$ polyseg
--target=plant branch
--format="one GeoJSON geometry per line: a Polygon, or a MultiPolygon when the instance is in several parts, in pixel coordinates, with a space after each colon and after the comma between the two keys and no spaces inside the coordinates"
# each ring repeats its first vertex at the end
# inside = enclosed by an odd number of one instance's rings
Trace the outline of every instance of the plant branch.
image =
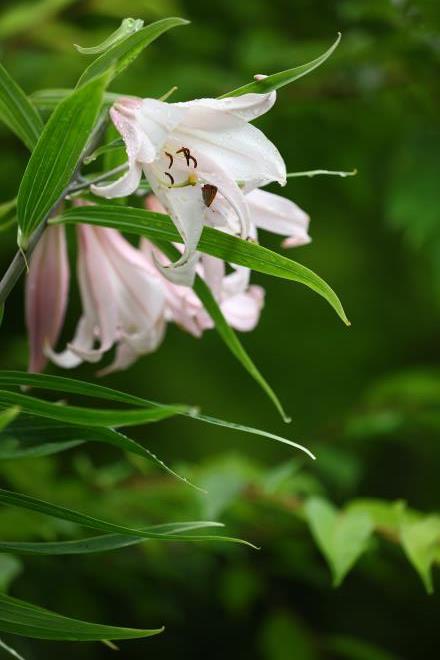
{"type": "Polygon", "coordinates": [[[92,185],[108,180],[113,175],[120,173],[124,171],[128,168],[128,164],[124,163],[105,173],[95,178],[78,182],[74,181],[67,191],[68,194],[75,193],[80,191],[86,189],[92,185]]]}

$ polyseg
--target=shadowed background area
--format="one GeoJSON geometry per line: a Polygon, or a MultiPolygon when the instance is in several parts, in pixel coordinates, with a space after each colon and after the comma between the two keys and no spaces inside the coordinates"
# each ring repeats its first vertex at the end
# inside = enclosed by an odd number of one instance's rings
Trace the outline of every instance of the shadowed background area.
{"type": "MultiPolygon", "coordinates": [[[[322,299],[301,286],[256,275],[252,279],[266,288],[266,305],[258,328],[241,339],[294,419],[288,428],[212,330],[199,341],[170,326],[162,347],[127,371],[105,379],[105,384],[161,401],[192,403],[206,413],[267,429],[308,445],[319,457],[315,464],[284,446],[259,438],[178,419],[137,430],[135,435],[171,465],[209,489],[209,496],[198,496],[183,485],[105,448],[80,449],[55,457],[0,462],[2,484],[95,513],[113,511],[115,521],[136,523],[202,516],[228,523],[228,531],[257,543],[259,552],[221,545],[146,544],[100,556],[19,559],[0,554],[0,586],[15,594],[74,617],[130,625],[166,625],[165,634],[151,640],[122,643],[125,658],[225,657],[283,660],[431,658],[440,647],[440,634],[437,623],[438,595],[427,596],[399,545],[377,537],[339,589],[332,589],[330,574],[297,510],[302,497],[319,493],[340,506],[358,497],[405,501],[428,514],[439,507],[440,424],[435,415],[421,421],[413,412],[440,405],[440,288],[439,111],[440,5],[433,0],[226,0],[211,5],[194,0],[37,0],[25,3],[2,1],[0,17],[1,62],[29,94],[37,89],[73,86],[89,60],[75,51],[72,44],[96,45],[128,15],[148,21],[177,14],[192,22],[159,38],[112,86],[112,91],[156,98],[177,84],[172,101],[219,95],[250,80],[255,73],[271,73],[309,61],[325,50],[341,30],[344,38],[332,58],[316,71],[280,91],[275,108],[256,123],[278,146],[291,172],[317,169],[358,170],[357,177],[292,178],[281,192],[310,213],[312,244],[290,251],[289,256],[319,273],[339,293],[353,326],[346,328],[322,299]]],[[[9,299],[1,332],[1,368],[27,368],[27,343],[23,318],[22,284],[9,299]]],[[[1,125],[0,203],[14,197],[28,157],[25,148],[1,125]]],[[[54,522],[4,509],[0,513],[0,537],[52,539],[72,531],[54,522]]],[[[14,645],[27,658],[105,658],[112,652],[102,645],[51,644],[21,640],[14,645]]],[[[0,233],[0,257],[4,271],[15,250],[14,228],[0,233]]],[[[63,341],[70,338],[79,312],[77,293],[73,291],[63,341]]],[[[262,241],[280,251],[278,237],[264,235],[262,241]]],[[[94,370],[84,366],[73,375],[92,379],[94,370]]]]}

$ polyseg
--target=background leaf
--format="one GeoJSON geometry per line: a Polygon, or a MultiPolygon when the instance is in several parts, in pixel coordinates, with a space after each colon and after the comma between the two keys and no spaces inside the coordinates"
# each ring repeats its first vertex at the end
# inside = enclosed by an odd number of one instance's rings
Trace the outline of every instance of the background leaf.
{"type": "Polygon", "coordinates": [[[320,498],[311,498],[305,505],[304,511],[311,531],[318,545],[328,562],[332,572],[335,587],[339,585],[357,560],[366,549],[368,540],[373,532],[373,524],[368,514],[364,512],[350,511],[338,513],[330,503],[320,498]]]}
{"type": "Polygon", "coordinates": [[[4,122],[23,142],[27,146],[29,150],[33,150],[43,129],[43,123],[36,109],[23,91],[8,73],[4,67],[0,63],[0,120],[4,122]]]}
{"type": "Polygon", "coordinates": [[[440,558],[440,516],[430,516],[424,519],[414,521],[410,519],[405,519],[405,514],[403,514],[403,521],[401,525],[401,539],[403,548],[407,557],[418,573],[426,589],[429,594],[433,593],[433,586],[431,569],[434,562],[440,558]]]}

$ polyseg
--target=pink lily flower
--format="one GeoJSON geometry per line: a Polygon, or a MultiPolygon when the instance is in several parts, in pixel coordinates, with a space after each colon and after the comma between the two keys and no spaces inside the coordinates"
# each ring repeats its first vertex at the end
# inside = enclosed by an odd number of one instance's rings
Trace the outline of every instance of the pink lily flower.
{"type": "MultiPolygon", "coordinates": [[[[203,255],[197,266],[197,274],[204,279],[209,286],[221,309],[228,323],[234,328],[240,331],[252,331],[258,323],[261,311],[264,304],[264,290],[261,286],[250,285],[250,269],[243,267],[234,267],[232,273],[226,274],[226,266],[223,260],[207,255],[203,255]]],[[[164,278],[164,285],[166,289],[168,318],[195,336],[200,337],[204,330],[212,328],[214,323],[193,290],[185,286],[175,284],[164,278]]],[[[159,262],[165,265],[166,259],[163,254],[146,239],[142,239],[140,247],[152,265],[159,262]]],[[[166,213],[160,201],[153,195],[148,195],[145,201],[145,206],[150,210],[160,213],[166,213]]]]}
{"type": "Polygon", "coordinates": [[[156,350],[163,338],[166,326],[165,311],[165,297],[159,274],[155,273],[140,251],[136,249],[116,230],[80,224],[77,228],[78,244],[78,258],[77,271],[83,310],[75,335],[64,352],[59,353],[49,350],[48,355],[58,365],[65,368],[72,368],[84,361],[96,363],[113,345],[117,345],[115,358],[111,365],[101,371],[101,375],[127,368],[140,356],[156,350]]]}
{"type": "Polygon", "coordinates": [[[45,350],[55,345],[59,337],[63,324],[67,305],[69,284],[69,266],[66,243],[65,230],[64,226],[50,226],[44,232],[31,257],[25,288],[25,314],[30,344],[29,372],[40,372],[45,368],[47,361],[45,350]]]}

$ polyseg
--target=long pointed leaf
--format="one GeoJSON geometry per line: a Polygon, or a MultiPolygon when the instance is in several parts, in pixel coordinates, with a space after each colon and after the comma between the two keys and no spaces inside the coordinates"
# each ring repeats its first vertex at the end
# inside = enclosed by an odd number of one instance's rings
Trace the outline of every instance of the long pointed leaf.
{"type": "Polygon", "coordinates": [[[151,528],[143,529],[137,529],[119,525],[81,513],[77,511],[16,492],[0,489],[0,503],[34,511],[48,516],[63,520],[68,521],[90,528],[107,532],[149,539],[165,540],[172,541],[176,540],[189,541],[226,541],[246,545],[250,547],[255,547],[247,541],[219,536],[202,536],[195,537],[181,534],[151,532],[151,528]]]}
{"type": "Polygon", "coordinates": [[[328,59],[337,47],[341,38],[341,33],[338,33],[338,37],[329,49],[317,58],[308,63],[280,72],[276,73],[242,86],[223,95],[219,98],[231,97],[249,93],[268,93],[293,82],[303,76],[306,75],[318,67],[328,59]]]}
{"type": "Polygon", "coordinates": [[[112,69],[112,78],[121,73],[142,51],[146,47],[163,33],[174,27],[186,25],[190,22],[181,18],[173,17],[157,21],[134,33],[93,61],[91,65],[84,71],[78,82],[79,87],[84,85],[92,79],[112,69]]]}
{"type": "Polygon", "coordinates": [[[116,627],[86,622],[66,617],[4,594],[0,594],[0,631],[40,639],[78,641],[93,641],[142,638],[162,633],[163,629],[137,629],[116,627]]]}
{"type": "Polygon", "coordinates": [[[0,390],[0,403],[19,406],[23,412],[64,422],[95,427],[109,426],[113,427],[135,425],[158,421],[168,418],[188,409],[188,407],[177,405],[164,406],[160,408],[153,408],[126,410],[105,410],[63,405],[45,401],[25,394],[0,390]]]}
{"type": "MultiPolygon", "coordinates": [[[[11,552],[20,554],[43,555],[71,555],[99,553],[123,548],[147,542],[151,540],[141,537],[134,537],[117,534],[104,534],[102,535],[75,540],[52,542],[12,542],[0,541],[0,552],[11,552]]],[[[149,530],[159,534],[171,534],[175,535],[212,527],[224,527],[221,523],[206,521],[196,521],[194,522],[171,523],[149,526],[149,530]]],[[[194,535],[193,539],[197,540],[198,536],[194,535]]]]}
{"type": "Polygon", "coordinates": [[[96,122],[102,103],[104,91],[109,79],[109,74],[91,80],[59,104],[47,123],[33,152],[23,177],[18,194],[17,207],[19,230],[19,245],[26,250],[28,240],[32,233],[62,197],[79,163],[96,122]]]}
{"type": "MultiPolygon", "coordinates": [[[[0,371],[0,387],[27,386],[61,392],[114,401],[144,407],[149,405],[161,407],[165,404],[158,403],[134,395],[121,392],[101,385],[59,376],[15,371],[0,371]]],[[[197,412],[189,411],[178,413],[195,420],[234,430],[268,438],[293,447],[298,446],[293,442],[283,437],[263,430],[201,414],[197,412]]]]}
{"type": "MultiPolygon", "coordinates": [[[[298,263],[255,243],[243,240],[205,225],[198,248],[201,251],[234,264],[241,265],[262,273],[301,283],[316,292],[327,301],[346,324],[350,325],[338,296],[325,281],[308,268],[298,263]]],[[[84,222],[95,225],[112,227],[130,233],[147,236],[153,240],[162,240],[170,242],[181,242],[182,239],[168,216],[141,209],[108,205],[97,205],[73,208],[62,215],[53,219],[53,223],[75,224],[79,222],[84,222]]]]}

